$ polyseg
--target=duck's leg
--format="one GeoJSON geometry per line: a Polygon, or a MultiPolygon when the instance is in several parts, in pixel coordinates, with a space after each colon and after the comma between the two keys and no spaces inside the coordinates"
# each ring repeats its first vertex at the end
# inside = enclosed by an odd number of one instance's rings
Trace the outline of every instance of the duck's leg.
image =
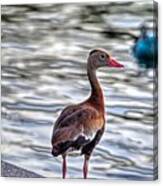
{"type": "Polygon", "coordinates": [[[83,175],[84,179],[87,179],[88,171],[88,165],[90,157],[89,155],[85,155],[84,158],[83,172],[83,175]]]}
{"type": "Polygon", "coordinates": [[[63,157],[62,170],[62,178],[65,179],[66,178],[67,168],[66,155],[61,156],[63,157]]]}
{"type": "Polygon", "coordinates": [[[100,140],[103,134],[104,130],[104,125],[102,128],[98,130],[93,140],[91,141],[82,148],[81,154],[84,154],[90,156],[93,150],[100,140]]]}
{"type": "Polygon", "coordinates": [[[84,159],[83,174],[85,180],[87,178],[88,170],[88,163],[92,152],[95,147],[100,140],[104,131],[104,127],[102,127],[96,134],[93,140],[87,144],[82,148],[82,150],[81,154],[84,154],[84,159]]]}

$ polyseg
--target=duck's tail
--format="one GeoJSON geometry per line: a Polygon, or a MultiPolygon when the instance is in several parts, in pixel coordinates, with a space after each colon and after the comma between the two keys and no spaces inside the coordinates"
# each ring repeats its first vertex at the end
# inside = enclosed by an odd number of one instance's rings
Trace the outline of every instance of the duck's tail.
{"type": "Polygon", "coordinates": [[[85,138],[84,136],[80,136],[74,141],[67,141],[59,143],[60,144],[53,145],[52,151],[52,155],[55,156],[59,156],[57,155],[64,154],[67,150],[68,152],[68,149],[72,148],[76,150],[80,150],[83,146],[89,142],[90,142],[90,140],[85,138]]]}

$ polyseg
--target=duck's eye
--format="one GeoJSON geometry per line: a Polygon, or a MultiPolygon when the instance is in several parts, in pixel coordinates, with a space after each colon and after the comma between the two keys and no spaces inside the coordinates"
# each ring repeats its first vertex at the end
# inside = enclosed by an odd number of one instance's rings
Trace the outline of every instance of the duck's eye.
{"type": "Polygon", "coordinates": [[[101,54],[100,57],[101,60],[104,60],[105,59],[105,55],[103,54],[101,54]]]}

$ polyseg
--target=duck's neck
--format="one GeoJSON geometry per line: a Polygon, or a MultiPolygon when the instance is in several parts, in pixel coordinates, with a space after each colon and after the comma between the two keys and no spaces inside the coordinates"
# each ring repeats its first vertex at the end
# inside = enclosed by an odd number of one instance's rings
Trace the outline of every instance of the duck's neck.
{"type": "Polygon", "coordinates": [[[91,103],[92,104],[100,111],[104,113],[104,101],[103,92],[99,82],[96,75],[96,69],[92,68],[90,68],[92,67],[88,65],[87,68],[87,73],[91,86],[91,94],[89,98],[89,100],[91,103]]]}

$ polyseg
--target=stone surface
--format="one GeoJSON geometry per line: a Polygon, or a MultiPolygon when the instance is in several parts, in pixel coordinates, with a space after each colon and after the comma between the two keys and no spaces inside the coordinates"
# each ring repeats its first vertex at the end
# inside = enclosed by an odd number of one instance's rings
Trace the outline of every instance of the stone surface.
{"type": "Polygon", "coordinates": [[[13,177],[28,178],[43,178],[43,176],[37,174],[30,171],[28,171],[24,169],[11,164],[3,161],[1,161],[1,176],[4,177],[13,177]]]}

